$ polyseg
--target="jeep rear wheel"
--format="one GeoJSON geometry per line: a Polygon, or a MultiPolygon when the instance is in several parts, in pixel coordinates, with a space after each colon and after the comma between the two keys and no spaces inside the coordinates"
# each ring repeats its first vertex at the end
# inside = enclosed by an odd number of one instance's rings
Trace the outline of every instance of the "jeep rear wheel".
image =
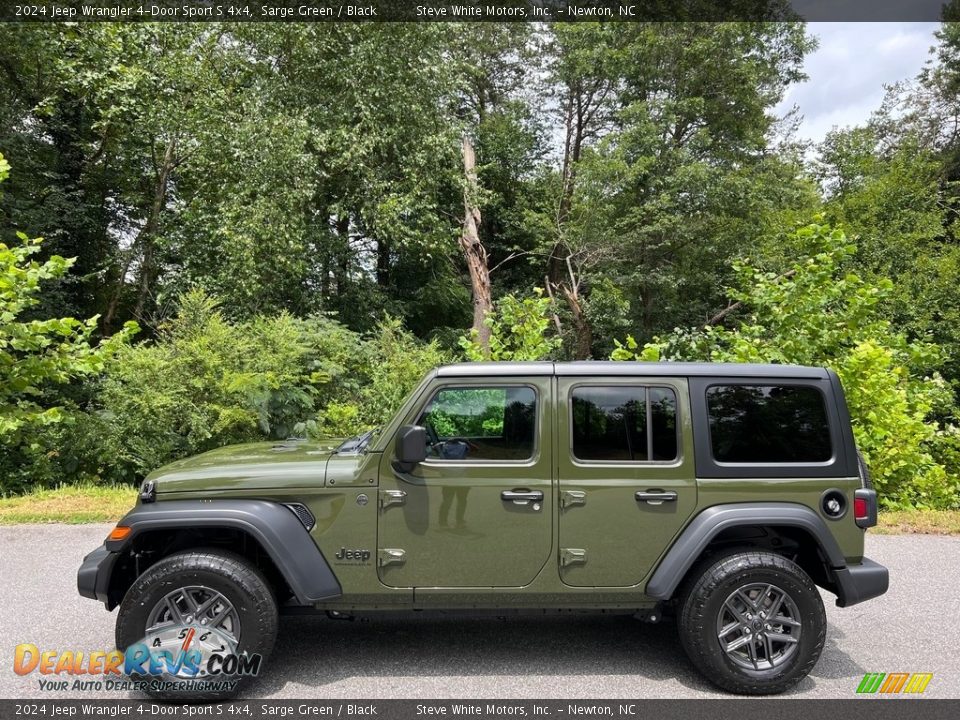
{"type": "Polygon", "coordinates": [[[709,679],[721,688],[737,693],[761,695],[779,693],[795,685],[809,673],[819,658],[825,641],[826,619],[823,603],[815,585],[806,573],[789,559],[768,552],[742,552],[714,561],[692,577],[681,599],[679,629],[682,645],[694,665],[709,679]]]}
{"type": "Polygon", "coordinates": [[[240,556],[225,551],[201,551],[178,552],[159,561],[142,574],[128,590],[118,613],[116,639],[118,649],[127,652],[133,645],[150,652],[151,658],[137,664],[144,672],[131,674],[132,679],[143,682],[142,690],[152,696],[167,699],[215,700],[232,697],[251,676],[250,671],[261,672],[275,642],[278,625],[277,604],[268,583],[261,573],[240,556]],[[149,672],[152,660],[156,674],[149,672]]]}

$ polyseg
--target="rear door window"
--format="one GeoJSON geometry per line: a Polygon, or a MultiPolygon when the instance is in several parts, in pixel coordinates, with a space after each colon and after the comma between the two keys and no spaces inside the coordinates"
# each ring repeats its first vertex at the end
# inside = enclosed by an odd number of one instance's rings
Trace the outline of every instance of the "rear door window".
{"type": "Polygon", "coordinates": [[[674,461],[678,456],[677,425],[677,398],[671,388],[615,385],[611,386],[577,386],[571,392],[572,432],[572,450],[575,457],[580,461],[627,462],[674,461]]]}

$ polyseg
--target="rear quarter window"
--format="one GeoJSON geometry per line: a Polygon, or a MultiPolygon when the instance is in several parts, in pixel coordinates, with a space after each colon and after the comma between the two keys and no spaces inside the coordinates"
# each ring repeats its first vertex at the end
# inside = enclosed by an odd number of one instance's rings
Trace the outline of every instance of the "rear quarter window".
{"type": "Polygon", "coordinates": [[[824,463],[830,461],[833,455],[830,427],[823,394],[817,388],[801,385],[753,384],[710,385],[706,390],[707,416],[712,456],[717,463],[754,464],[805,463],[824,463]]]}

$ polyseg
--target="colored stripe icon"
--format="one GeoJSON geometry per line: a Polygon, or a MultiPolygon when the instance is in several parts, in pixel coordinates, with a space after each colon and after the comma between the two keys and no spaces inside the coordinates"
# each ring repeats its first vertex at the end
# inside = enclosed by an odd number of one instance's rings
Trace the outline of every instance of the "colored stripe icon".
{"type": "Polygon", "coordinates": [[[866,673],[856,690],[857,694],[897,694],[901,693],[918,694],[923,693],[933,677],[932,673],[866,673]]]}
{"type": "Polygon", "coordinates": [[[917,673],[912,675],[903,691],[906,693],[923,693],[934,675],[931,673],[917,673]]]}

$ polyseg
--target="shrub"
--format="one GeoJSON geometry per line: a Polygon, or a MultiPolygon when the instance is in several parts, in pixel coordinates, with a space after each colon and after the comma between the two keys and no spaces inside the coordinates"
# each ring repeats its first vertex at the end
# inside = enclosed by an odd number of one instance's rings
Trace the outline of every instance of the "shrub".
{"type": "Polygon", "coordinates": [[[546,335],[550,324],[549,316],[550,300],[544,297],[542,289],[534,287],[533,296],[518,298],[510,293],[497,301],[492,312],[488,313],[484,321],[491,331],[488,352],[478,343],[478,334],[475,329],[458,341],[468,361],[529,361],[546,359],[561,343],[560,338],[546,335]]]}
{"type": "MultiPolygon", "coordinates": [[[[97,329],[97,317],[83,321],[70,317],[39,319],[29,317],[29,313],[39,302],[37,297],[42,283],[63,278],[75,261],[54,255],[42,263],[33,257],[41,250],[42,240],[17,233],[18,242],[11,246],[0,242],[0,492],[20,491],[30,485],[49,484],[58,479],[58,448],[62,435],[57,426],[71,423],[76,408],[66,393],[67,387],[81,380],[90,381],[102,371],[108,359],[120,350],[137,330],[136,323],[127,323],[121,332],[96,344],[92,339],[97,329]]],[[[0,154],[0,183],[8,176],[9,166],[0,154]]]]}
{"type": "Polygon", "coordinates": [[[399,407],[405,398],[429,370],[448,361],[448,357],[435,341],[424,344],[404,329],[400,320],[389,317],[379,324],[374,335],[363,341],[360,348],[361,361],[355,369],[356,375],[352,385],[339,388],[336,397],[323,408],[309,429],[314,434],[337,437],[352,435],[381,425],[388,420],[399,407]]]}
{"type": "Polygon", "coordinates": [[[106,471],[111,480],[135,480],[166,462],[231,443],[288,436],[314,413],[333,378],[349,372],[346,365],[357,345],[356,335],[325,316],[299,320],[287,314],[234,323],[224,318],[216,300],[196,290],[180,298],[178,315],[160,330],[155,343],[126,348],[111,362],[99,396],[99,419],[107,427],[102,449],[111,462],[106,471]]]}

